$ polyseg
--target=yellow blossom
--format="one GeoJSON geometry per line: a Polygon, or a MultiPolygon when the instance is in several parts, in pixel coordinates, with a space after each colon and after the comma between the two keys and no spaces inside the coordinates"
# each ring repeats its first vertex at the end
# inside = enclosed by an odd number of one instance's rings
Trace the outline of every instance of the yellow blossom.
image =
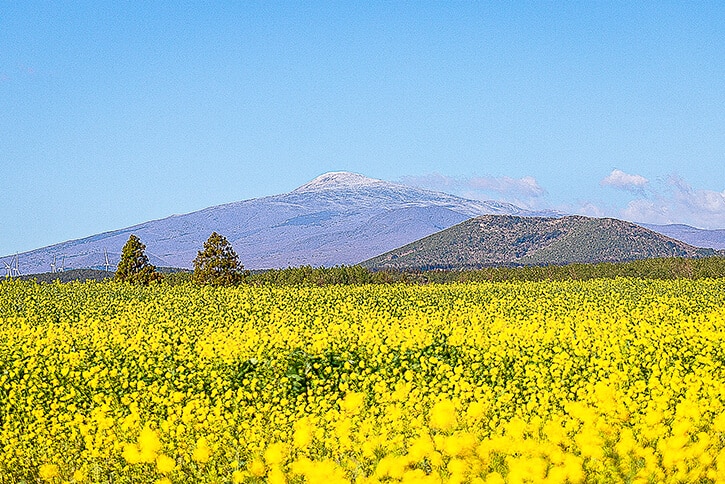
{"type": "Polygon", "coordinates": [[[163,454],[159,454],[156,459],[156,466],[158,471],[163,474],[167,474],[173,471],[176,466],[176,461],[172,458],[163,454]]]}
{"type": "Polygon", "coordinates": [[[208,440],[204,437],[200,437],[197,441],[194,449],[192,455],[192,459],[197,462],[201,463],[205,463],[209,461],[211,455],[211,451],[208,445],[208,440]]]}
{"type": "Polygon", "coordinates": [[[41,479],[49,481],[58,476],[59,474],[59,467],[55,464],[42,464],[39,469],[39,475],[41,479]]]}

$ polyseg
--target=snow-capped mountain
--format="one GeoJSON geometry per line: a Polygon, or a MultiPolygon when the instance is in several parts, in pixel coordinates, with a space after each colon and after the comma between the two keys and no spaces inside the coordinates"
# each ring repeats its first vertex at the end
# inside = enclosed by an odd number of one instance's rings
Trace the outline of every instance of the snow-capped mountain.
{"type": "MultiPolygon", "coordinates": [[[[478,215],[499,214],[530,216],[559,216],[555,212],[531,212],[507,203],[469,200],[447,194],[405,186],[346,172],[334,172],[322,175],[289,193],[225,204],[182,215],[178,215],[18,254],[19,268],[24,273],[48,272],[55,257],[58,268],[64,263],[65,268],[104,267],[107,252],[112,271],[120,258],[121,249],[131,233],[137,235],[147,247],[146,253],[154,265],[190,268],[194,258],[212,231],[222,234],[231,242],[246,268],[255,269],[305,265],[326,266],[357,263],[409,243],[478,215]]],[[[1,258],[9,263],[11,256],[1,258]]]]}

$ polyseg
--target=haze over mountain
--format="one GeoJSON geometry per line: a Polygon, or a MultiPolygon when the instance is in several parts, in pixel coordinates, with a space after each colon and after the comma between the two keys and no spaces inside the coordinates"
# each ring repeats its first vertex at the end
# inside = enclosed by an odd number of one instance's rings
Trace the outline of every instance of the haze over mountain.
{"type": "MultiPolygon", "coordinates": [[[[66,268],[103,268],[107,251],[111,270],[115,269],[123,245],[131,234],[136,234],[147,247],[146,252],[152,264],[159,266],[191,268],[194,257],[213,230],[228,237],[246,268],[255,269],[305,265],[326,266],[357,263],[457,224],[472,217],[487,214],[503,214],[527,216],[545,215],[556,216],[555,211],[531,212],[508,203],[470,200],[442,193],[387,182],[348,172],[335,172],[322,175],[289,193],[220,205],[183,215],[176,215],[19,254],[19,268],[24,273],[48,272],[55,256],[58,267],[64,262],[66,268]]],[[[9,263],[10,255],[2,259],[9,263]]]]}
{"type": "Polygon", "coordinates": [[[498,265],[539,265],[577,263],[618,262],[659,257],[701,257],[717,255],[713,249],[697,248],[634,224],[616,219],[600,219],[577,216],[567,216],[558,218],[524,217],[501,215],[489,215],[471,219],[449,228],[366,261],[360,265],[373,269],[393,269],[414,270],[437,269],[470,269],[498,265]]]}
{"type": "Polygon", "coordinates": [[[657,225],[655,224],[637,223],[641,226],[670,237],[687,243],[696,247],[711,248],[719,250],[725,249],[725,229],[706,230],[697,228],[682,224],[657,225]]]}

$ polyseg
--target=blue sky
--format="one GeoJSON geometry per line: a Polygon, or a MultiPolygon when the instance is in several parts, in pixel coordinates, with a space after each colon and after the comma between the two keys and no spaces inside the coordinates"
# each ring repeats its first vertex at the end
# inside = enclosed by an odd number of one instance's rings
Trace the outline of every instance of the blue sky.
{"type": "Polygon", "coordinates": [[[324,172],[347,170],[477,198],[505,200],[524,206],[658,223],[685,223],[704,228],[725,228],[725,8],[721,2],[355,2],[26,2],[0,4],[0,176],[0,254],[9,254],[217,204],[289,191],[324,172]]]}

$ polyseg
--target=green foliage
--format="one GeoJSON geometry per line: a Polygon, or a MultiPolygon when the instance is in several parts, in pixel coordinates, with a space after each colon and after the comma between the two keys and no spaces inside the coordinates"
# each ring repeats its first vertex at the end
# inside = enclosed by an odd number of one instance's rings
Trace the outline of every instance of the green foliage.
{"type": "Polygon", "coordinates": [[[440,269],[423,271],[398,271],[392,270],[372,271],[360,266],[337,266],[329,268],[306,266],[253,273],[247,280],[248,284],[257,285],[286,286],[290,285],[313,286],[369,284],[390,284],[395,283],[414,284],[465,282],[498,282],[563,280],[583,280],[624,277],[647,279],[686,279],[725,278],[725,257],[708,257],[699,259],[683,258],[660,258],[618,263],[578,264],[516,267],[490,267],[473,270],[440,269]]]}
{"type": "Polygon", "coordinates": [[[308,265],[293,268],[277,269],[256,273],[251,276],[249,282],[258,285],[308,285],[316,286],[362,284],[377,283],[377,274],[383,273],[374,273],[360,266],[338,266],[326,268],[322,267],[314,268],[308,265]]]}
{"type": "Polygon", "coordinates": [[[166,273],[164,275],[164,284],[171,285],[171,286],[187,284],[192,282],[193,278],[193,272],[186,270],[178,271],[166,273]]]}
{"type": "MultiPolygon", "coordinates": [[[[646,279],[696,279],[725,277],[725,257],[709,257],[700,259],[682,258],[660,258],[618,263],[580,264],[515,267],[490,267],[473,270],[438,269],[423,271],[403,271],[389,270],[373,271],[360,266],[312,267],[308,266],[252,272],[244,271],[244,283],[257,286],[309,286],[387,284],[412,284],[470,282],[561,281],[572,280],[611,279],[619,277],[646,279]]],[[[61,282],[80,281],[93,278],[86,274],[106,274],[102,271],[74,270],[58,274],[45,274],[20,277],[41,282],[51,282],[57,280],[61,282]]],[[[188,284],[193,281],[193,273],[185,271],[164,273],[163,284],[172,286],[188,284]]]]}
{"type": "Polygon", "coordinates": [[[63,283],[78,281],[101,281],[113,279],[115,272],[95,269],[69,269],[59,272],[34,274],[19,276],[23,280],[32,280],[43,283],[52,283],[56,281],[63,283]]]}
{"type": "Polygon", "coordinates": [[[193,281],[200,284],[207,284],[221,286],[235,285],[243,281],[246,275],[242,264],[238,261],[238,256],[231,245],[225,237],[215,232],[213,232],[204,244],[203,250],[198,252],[197,256],[193,262],[194,266],[193,281]]]}
{"type": "Polygon", "coordinates": [[[614,279],[619,277],[658,280],[721,278],[725,277],[725,257],[716,256],[697,259],[681,257],[647,259],[627,262],[589,264],[583,263],[560,265],[506,267],[491,267],[474,270],[436,270],[424,272],[410,272],[411,277],[425,278],[425,282],[445,283],[454,282],[479,282],[554,281],[605,279],[614,279]]]}
{"type": "Polygon", "coordinates": [[[162,279],[162,275],[157,272],[155,266],[151,265],[145,253],[146,246],[142,243],[138,237],[132,234],[122,249],[122,256],[113,280],[145,285],[162,279]]]}

